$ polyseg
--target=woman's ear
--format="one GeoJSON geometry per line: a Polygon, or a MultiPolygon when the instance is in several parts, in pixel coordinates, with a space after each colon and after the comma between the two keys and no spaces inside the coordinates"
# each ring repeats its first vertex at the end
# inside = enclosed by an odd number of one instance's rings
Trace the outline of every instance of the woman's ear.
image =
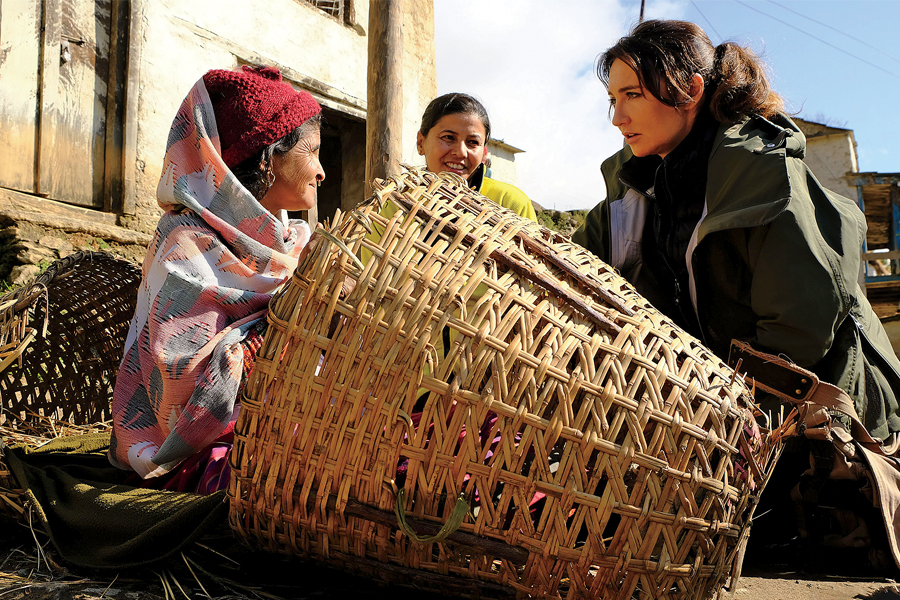
{"type": "Polygon", "coordinates": [[[417,132],[417,140],[416,144],[418,153],[420,156],[424,156],[424,143],[425,139],[421,132],[417,132]]]}
{"type": "Polygon", "coordinates": [[[704,80],[700,74],[695,73],[691,79],[690,96],[694,102],[699,102],[703,94],[705,87],[704,80]]]}

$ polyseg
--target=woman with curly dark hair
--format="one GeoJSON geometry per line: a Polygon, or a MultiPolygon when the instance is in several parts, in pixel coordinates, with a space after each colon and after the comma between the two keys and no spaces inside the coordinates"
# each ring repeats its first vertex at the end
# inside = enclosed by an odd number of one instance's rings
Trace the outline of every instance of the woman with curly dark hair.
{"type": "MultiPolygon", "coordinates": [[[[756,395],[765,408],[778,414],[778,401],[803,402],[816,394],[814,380],[796,371],[796,384],[786,388],[794,365],[808,370],[845,401],[835,419],[860,440],[868,437],[867,448],[890,447],[900,429],[900,362],[858,282],[861,271],[861,250],[866,230],[865,219],[855,202],[824,188],[803,161],[806,148],[804,135],[784,112],[782,99],[771,89],[762,63],[750,50],[729,42],[715,47],[698,25],[684,21],[654,20],[640,24],[599,57],[598,74],[608,89],[611,121],[623,134],[626,147],[602,164],[607,199],[594,208],[572,238],[615,267],[658,308],[721,357],[744,356],[743,369],[763,389],[781,393],[756,395]],[[781,356],[788,368],[778,373],[770,359],[753,360],[754,353],[781,356]],[[765,368],[747,371],[753,363],[765,368]]],[[[825,476],[830,472],[831,441],[817,450],[811,442],[813,452],[825,452],[816,463],[825,476]]]]}

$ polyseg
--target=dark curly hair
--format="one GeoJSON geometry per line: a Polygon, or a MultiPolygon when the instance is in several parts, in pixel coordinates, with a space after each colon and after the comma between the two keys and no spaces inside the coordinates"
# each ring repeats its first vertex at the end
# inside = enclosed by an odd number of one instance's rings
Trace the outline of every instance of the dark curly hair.
{"type": "Polygon", "coordinates": [[[642,86],[661,102],[677,108],[690,100],[691,79],[694,74],[700,74],[704,81],[707,107],[716,120],[723,123],[734,122],[747,115],[755,114],[768,118],[785,109],[782,98],[770,88],[763,63],[750,49],[728,42],[715,47],[701,27],[691,22],[672,20],[651,20],[640,24],[599,57],[597,65],[597,75],[608,86],[610,69],[615,60],[621,60],[636,73],[642,86]]]}

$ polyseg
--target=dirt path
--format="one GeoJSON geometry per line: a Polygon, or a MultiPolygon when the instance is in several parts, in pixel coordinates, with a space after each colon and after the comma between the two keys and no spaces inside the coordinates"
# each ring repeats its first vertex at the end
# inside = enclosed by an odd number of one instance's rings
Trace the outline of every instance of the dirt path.
{"type": "Polygon", "coordinates": [[[855,599],[880,600],[900,599],[900,587],[890,580],[880,579],[854,579],[843,577],[812,577],[795,573],[764,572],[753,568],[750,573],[742,577],[732,598],[736,600],[847,600],[855,599]]]}
{"type": "MultiPolygon", "coordinates": [[[[161,584],[149,579],[142,580],[128,579],[65,579],[52,581],[9,579],[7,574],[0,573],[0,597],[4,600],[163,600],[165,596],[161,584]]],[[[824,580],[784,578],[777,574],[742,578],[732,600],[895,600],[900,598],[899,588],[894,584],[872,581],[824,580]]],[[[286,595],[281,598],[320,598],[327,595],[322,591],[307,588],[304,595],[286,595]]],[[[187,582],[181,581],[191,598],[204,598],[201,591],[187,582]]],[[[357,598],[371,597],[361,589],[352,594],[357,598]]],[[[237,596],[229,594],[228,598],[251,598],[254,596],[237,596]]],[[[327,594],[339,599],[341,595],[327,594]]],[[[185,597],[178,593],[179,598],[185,597]]]]}
{"type": "MultiPolygon", "coordinates": [[[[28,532],[11,532],[7,529],[0,538],[0,600],[164,600],[168,598],[212,598],[216,600],[337,599],[348,597],[358,600],[446,600],[446,598],[407,589],[377,586],[370,581],[296,561],[291,562],[278,556],[228,550],[225,555],[218,556],[203,548],[188,550],[188,557],[204,565],[210,571],[191,573],[180,560],[173,561],[163,569],[118,574],[81,572],[48,566],[47,559],[54,560],[52,551],[42,555],[39,567],[35,543],[28,532]],[[233,557],[240,558],[241,568],[230,563],[233,557]],[[160,575],[164,578],[171,591],[164,590],[160,575]]],[[[900,600],[900,586],[891,579],[820,575],[814,576],[777,568],[745,565],[744,575],[731,596],[725,595],[726,600],[900,600]]]]}

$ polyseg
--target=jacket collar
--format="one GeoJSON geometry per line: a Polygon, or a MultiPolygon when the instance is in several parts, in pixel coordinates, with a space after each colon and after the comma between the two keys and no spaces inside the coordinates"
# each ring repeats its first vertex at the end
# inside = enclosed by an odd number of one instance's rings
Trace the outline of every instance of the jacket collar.
{"type": "MultiPolygon", "coordinates": [[[[711,233],[729,229],[751,227],[771,222],[787,208],[791,194],[787,157],[802,159],[805,154],[806,140],[799,128],[787,117],[779,114],[771,120],[758,116],[745,117],[734,124],[723,124],[719,126],[709,158],[706,191],[706,213],[699,226],[698,242],[711,233]]],[[[607,188],[607,198],[611,201],[621,200],[629,187],[645,196],[647,188],[635,181],[633,186],[623,179],[624,167],[633,157],[630,147],[627,146],[603,162],[601,168],[607,188]]]]}
{"type": "Polygon", "coordinates": [[[718,125],[708,112],[703,112],[697,119],[686,137],[663,159],[655,155],[643,157],[632,156],[622,167],[620,178],[623,184],[648,197],[656,197],[656,180],[662,165],[669,174],[669,184],[674,186],[678,191],[683,192],[690,188],[689,194],[693,197],[703,196],[706,179],[706,165],[699,169],[698,161],[707,162],[717,137],[718,125]]]}

